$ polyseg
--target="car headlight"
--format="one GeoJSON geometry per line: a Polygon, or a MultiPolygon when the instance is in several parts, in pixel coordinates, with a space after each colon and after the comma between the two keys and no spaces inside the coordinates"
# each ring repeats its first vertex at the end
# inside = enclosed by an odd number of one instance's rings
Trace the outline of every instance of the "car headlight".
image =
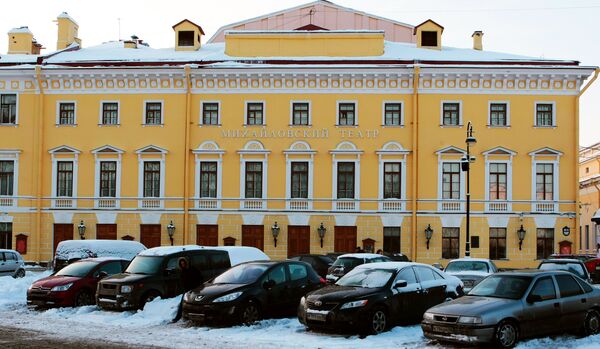
{"type": "Polygon", "coordinates": [[[368,300],[360,300],[358,301],[354,301],[343,304],[340,309],[346,309],[360,307],[365,306],[368,302],[368,300]]]}
{"type": "Polygon", "coordinates": [[[238,298],[243,293],[241,292],[234,292],[220,297],[213,300],[214,303],[223,302],[229,302],[234,300],[238,298]]]}
{"type": "Polygon", "coordinates": [[[133,286],[129,285],[123,285],[122,287],[121,285],[120,292],[123,293],[131,293],[133,289],[133,286]]]}
{"type": "Polygon", "coordinates": [[[476,316],[460,316],[457,322],[459,323],[466,324],[481,324],[482,322],[481,318],[476,316]]]}
{"type": "Polygon", "coordinates": [[[423,316],[423,319],[426,320],[434,320],[434,314],[429,312],[425,312],[423,316]]]}
{"type": "Polygon", "coordinates": [[[302,306],[305,306],[306,300],[307,299],[303,296],[300,301],[300,305],[302,306]]]}
{"type": "Polygon", "coordinates": [[[67,291],[73,284],[74,283],[69,283],[67,284],[53,287],[51,290],[53,292],[67,291]]]}

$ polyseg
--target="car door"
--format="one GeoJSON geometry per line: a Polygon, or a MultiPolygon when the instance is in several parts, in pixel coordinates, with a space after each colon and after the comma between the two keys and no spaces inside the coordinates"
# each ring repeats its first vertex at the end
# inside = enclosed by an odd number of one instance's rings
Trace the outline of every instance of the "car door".
{"type": "Polygon", "coordinates": [[[415,266],[414,269],[422,289],[423,302],[424,308],[423,312],[432,307],[443,302],[446,297],[446,286],[444,280],[436,280],[433,270],[425,266],[415,266]]]}
{"type": "Polygon", "coordinates": [[[291,298],[291,307],[297,308],[301,298],[310,290],[308,277],[309,273],[307,266],[300,263],[288,263],[287,266],[290,277],[290,282],[289,291],[291,298]]]}
{"type": "Polygon", "coordinates": [[[261,286],[265,289],[267,302],[264,306],[265,313],[289,310],[291,306],[292,302],[289,291],[289,282],[286,265],[284,263],[280,263],[270,269],[264,279],[261,286]]]}
{"type": "Polygon", "coordinates": [[[7,268],[6,264],[5,253],[4,252],[0,252],[0,276],[6,275],[7,273],[7,268]]]}
{"type": "MultiPolygon", "coordinates": [[[[175,257],[172,257],[168,259],[164,269],[162,277],[164,289],[164,298],[169,298],[179,294],[183,292],[183,284],[182,286],[180,267],[179,269],[178,262],[179,258],[184,257],[184,256],[179,256],[175,257]]],[[[189,264],[189,256],[185,256],[188,260],[189,264]]]]}
{"type": "Polygon", "coordinates": [[[569,275],[554,275],[559,289],[560,299],[560,307],[561,311],[560,326],[562,329],[579,328],[584,321],[586,313],[590,306],[588,302],[587,296],[573,276],[569,275]]]}
{"type": "Polygon", "coordinates": [[[401,270],[397,275],[392,285],[392,293],[393,297],[392,302],[392,316],[397,322],[406,323],[420,321],[425,309],[421,286],[417,280],[413,268],[409,266],[401,270]],[[394,287],[398,281],[406,281],[407,285],[404,287],[398,288],[394,287]]]}
{"type": "Polygon", "coordinates": [[[525,319],[523,329],[523,335],[528,336],[536,336],[546,334],[553,332],[560,323],[560,302],[557,296],[555,285],[551,276],[545,276],[536,280],[526,299],[524,306],[524,315],[525,319]],[[539,297],[535,301],[534,297],[539,297]]]}
{"type": "Polygon", "coordinates": [[[5,262],[5,271],[7,275],[13,275],[16,271],[18,268],[18,262],[16,254],[12,252],[4,252],[5,262]]]}

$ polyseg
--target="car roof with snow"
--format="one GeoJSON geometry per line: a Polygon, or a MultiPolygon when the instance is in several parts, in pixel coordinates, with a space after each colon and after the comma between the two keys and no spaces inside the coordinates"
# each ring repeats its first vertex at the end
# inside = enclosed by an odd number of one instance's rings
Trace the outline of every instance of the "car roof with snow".
{"type": "Polygon", "coordinates": [[[380,269],[399,270],[406,267],[411,266],[425,266],[433,268],[429,265],[420,263],[412,262],[379,262],[375,263],[370,263],[361,265],[356,267],[356,269],[380,269]]]}
{"type": "Polygon", "coordinates": [[[584,264],[584,262],[578,259],[557,258],[556,258],[549,258],[551,259],[546,259],[540,262],[543,263],[549,263],[564,264],[573,263],[580,264],[584,264]]]}
{"type": "Polygon", "coordinates": [[[484,262],[488,263],[492,261],[490,259],[480,258],[476,258],[466,257],[464,258],[460,258],[451,260],[448,264],[459,261],[465,261],[480,262],[484,262]]]}
{"type": "Polygon", "coordinates": [[[129,262],[129,260],[124,258],[116,257],[98,257],[94,258],[88,258],[79,260],[74,262],[74,263],[85,262],[89,262],[100,263],[112,261],[125,261],[129,262]]]}
{"type": "Polygon", "coordinates": [[[210,251],[224,251],[228,253],[231,266],[233,266],[244,262],[262,260],[267,261],[271,259],[262,251],[254,247],[242,246],[210,246],[188,245],[182,246],[164,246],[152,248],[141,252],[139,256],[151,256],[155,257],[160,256],[166,256],[187,251],[197,251],[201,250],[210,251]]]}
{"type": "Polygon", "coordinates": [[[121,257],[130,260],[134,257],[141,251],[146,250],[145,246],[139,242],[126,240],[66,240],[60,242],[56,249],[55,258],[64,260],[88,258],[91,257],[121,257]]]}
{"type": "Polygon", "coordinates": [[[0,253],[3,252],[11,252],[19,254],[18,251],[9,249],[0,249],[0,253]]]}
{"type": "Polygon", "coordinates": [[[143,251],[138,254],[141,256],[166,256],[186,251],[200,250],[205,248],[197,245],[184,245],[182,246],[161,246],[148,249],[143,251]]]}
{"type": "Polygon", "coordinates": [[[348,254],[345,254],[338,256],[338,260],[340,258],[355,258],[366,259],[385,258],[389,258],[387,257],[379,254],[365,253],[352,253],[348,254]]]}

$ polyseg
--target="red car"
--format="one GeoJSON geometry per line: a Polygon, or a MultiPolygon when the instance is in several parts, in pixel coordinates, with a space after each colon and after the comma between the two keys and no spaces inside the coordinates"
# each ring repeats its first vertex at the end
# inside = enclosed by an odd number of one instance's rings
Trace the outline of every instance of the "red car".
{"type": "Polygon", "coordinates": [[[104,258],[91,258],[78,261],[67,266],[52,275],[34,282],[29,288],[27,292],[27,304],[32,306],[43,307],[65,307],[90,305],[95,303],[95,294],[97,287],[97,283],[103,278],[112,275],[122,273],[126,268],[130,261],[118,258],[106,257],[104,258]]]}
{"type": "Polygon", "coordinates": [[[600,283],[600,258],[597,258],[597,256],[592,254],[573,254],[569,255],[553,254],[550,258],[562,258],[575,259],[579,259],[585,264],[586,268],[590,274],[592,279],[594,283],[600,283]]]}

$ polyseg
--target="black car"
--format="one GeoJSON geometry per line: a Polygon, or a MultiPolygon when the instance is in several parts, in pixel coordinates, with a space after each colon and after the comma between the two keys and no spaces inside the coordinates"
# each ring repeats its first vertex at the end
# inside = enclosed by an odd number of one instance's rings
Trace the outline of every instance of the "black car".
{"type": "Polygon", "coordinates": [[[301,300],[298,310],[298,319],[310,329],[319,328],[337,330],[353,329],[363,334],[378,334],[389,328],[394,323],[418,323],[427,309],[450,298],[456,298],[462,295],[462,283],[458,278],[446,274],[428,265],[406,262],[383,262],[360,265],[340,279],[334,284],[310,293],[301,300]]]}
{"type": "Polygon", "coordinates": [[[335,257],[334,259],[326,255],[310,254],[304,254],[306,255],[301,255],[289,258],[291,260],[301,261],[310,264],[313,268],[321,277],[325,278],[327,274],[328,268],[333,265],[335,257]]]}
{"type": "Polygon", "coordinates": [[[344,254],[339,256],[329,268],[326,275],[326,281],[330,283],[334,283],[340,278],[361,264],[383,262],[392,261],[387,257],[382,255],[369,253],[352,253],[350,254],[344,254]]]}
{"type": "Polygon", "coordinates": [[[324,282],[308,263],[293,261],[262,261],[244,263],[231,268],[217,277],[196,289],[185,293],[183,300],[183,318],[194,322],[206,324],[251,324],[262,318],[269,316],[286,315],[294,314],[298,306],[300,300],[306,293],[324,286],[324,282]]]}

